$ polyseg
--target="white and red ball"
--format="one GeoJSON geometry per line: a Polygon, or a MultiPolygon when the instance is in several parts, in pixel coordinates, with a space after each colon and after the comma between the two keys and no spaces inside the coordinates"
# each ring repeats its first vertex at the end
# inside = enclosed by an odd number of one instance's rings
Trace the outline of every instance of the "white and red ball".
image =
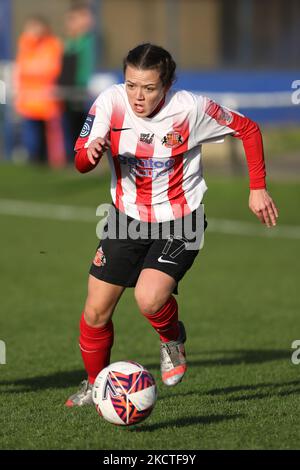
{"type": "Polygon", "coordinates": [[[94,384],[93,391],[93,399],[98,413],[109,422],[118,425],[134,425],[146,419],[151,413],[154,407],[157,397],[157,388],[153,376],[141,365],[135,362],[127,361],[119,361],[111,364],[102,370],[98,375],[94,384]]]}

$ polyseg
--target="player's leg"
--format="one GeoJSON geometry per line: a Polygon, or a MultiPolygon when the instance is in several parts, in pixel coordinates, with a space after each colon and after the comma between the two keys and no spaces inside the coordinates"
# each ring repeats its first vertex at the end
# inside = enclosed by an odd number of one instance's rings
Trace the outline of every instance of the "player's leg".
{"type": "Polygon", "coordinates": [[[113,326],[111,318],[118,301],[126,287],[134,286],[141,269],[147,247],[142,243],[132,242],[126,239],[117,239],[114,230],[114,223],[118,224],[118,219],[113,219],[110,214],[109,221],[104,228],[102,237],[97,247],[95,255],[89,271],[88,293],[82,317],[80,323],[80,337],[79,342],[84,364],[88,375],[88,380],[84,381],[83,389],[69,399],[68,404],[74,403],[79,405],[92,402],[92,385],[97,375],[109,362],[113,339],[113,326]]]}
{"type": "Polygon", "coordinates": [[[110,356],[110,352],[113,345],[114,335],[112,317],[114,310],[123,291],[124,287],[112,284],[96,278],[90,274],[88,284],[88,293],[84,309],[80,322],[80,336],[79,343],[83,360],[88,376],[89,383],[93,384],[99,372],[109,364],[110,356]]]}
{"type": "Polygon", "coordinates": [[[169,275],[156,269],[151,269],[147,268],[142,270],[139,276],[135,289],[135,298],[142,314],[148,318],[153,320],[153,325],[155,322],[156,315],[164,307],[165,316],[158,322],[157,331],[161,336],[162,339],[167,341],[176,338],[178,335],[178,317],[175,297],[171,296],[176,286],[176,280],[169,275]]]}
{"type": "Polygon", "coordinates": [[[198,209],[183,218],[162,227],[162,233],[168,234],[167,236],[154,240],[146,256],[136,289],[136,298],[141,311],[160,335],[161,343],[161,370],[163,382],[167,385],[175,385],[180,382],[186,370],[186,364],[184,344],[186,337],[184,326],[182,322],[178,321],[178,307],[175,298],[171,295],[178,283],[192,265],[199,251],[206,225],[203,208],[201,204],[198,209]]]}
{"type": "Polygon", "coordinates": [[[183,323],[178,320],[178,306],[175,298],[172,294],[177,284],[176,280],[170,275],[156,269],[146,268],[141,271],[135,290],[135,297],[140,310],[160,336],[161,344],[161,369],[162,379],[165,384],[170,386],[175,385],[181,381],[186,370],[186,364],[184,344],[186,337],[185,331],[183,323]]]}
{"type": "Polygon", "coordinates": [[[109,364],[111,349],[113,345],[114,333],[113,329],[112,316],[115,308],[125,288],[121,286],[115,285],[98,279],[90,274],[88,284],[88,293],[84,309],[80,322],[80,334],[79,343],[83,361],[88,377],[88,379],[82,383],[82,388],[68,399],[66,403],[67,406],[80,406],[86,404],[92,404],[92,395],[91,397],[92,386],[99,372],[109,364]]]}

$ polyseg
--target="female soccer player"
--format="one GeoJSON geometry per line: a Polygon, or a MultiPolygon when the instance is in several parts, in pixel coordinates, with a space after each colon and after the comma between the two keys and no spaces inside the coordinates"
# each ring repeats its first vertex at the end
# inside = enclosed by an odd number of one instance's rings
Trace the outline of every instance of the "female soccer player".
{"type": "Polygon", "coordinates": [[[250,183],[249,207],[260,220],[269,227],[276,225],[277,209],[266,189],[262,137],[257,124],[245,117],[216,103],[209,98],[171,89],[175,76],[176,65],[170,54],[162,48],[151,44],[142,44],[130,51],[124,61],[125,84],[114,85],[99,95],[89,113],[75,147],[76,154],[75,161],[76,168],[83,173],[93,170],[107,149],[112,176],[111,193],[113,204],[90,270],[87,297],[80,323],[80,347],[87,376],[78,392],[67,399],[66,406],[79,406],[92,403],[92,386],[98,373],[109,364],[113,338],[112,315],[125,287],[135,287],[135,298],[140,311],[159,334],[161,343],[161,374],[164,385],[173,386],[181,381],[187,368],[184,345],[186,335],[183,323],[178,320],[178,307],[173,293],[177,293],[177,285],[192,264],[198,253],[206,224],[201,201],[207,188],[202,174],[201,157],[201,143],[221,140],[227,135],[242,139],[248,166],[250,183]]]}

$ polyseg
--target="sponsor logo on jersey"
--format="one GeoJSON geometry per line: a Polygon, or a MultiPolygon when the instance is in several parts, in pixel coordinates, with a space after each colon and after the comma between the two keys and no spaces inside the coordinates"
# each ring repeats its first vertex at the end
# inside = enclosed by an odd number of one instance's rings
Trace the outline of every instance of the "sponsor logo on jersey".
{"type": "Polygon", "coordinates": [[[154,138],[154,134],[146,133],[141,133],[140,135],[140,139],[139,139],[140,141],[148,144],[152,144],[154,138]]]}
{"type": "Polygon", "coordinates": [[[132,174],[136,176],[157,178],[166,174],[170,174],[174,172],[175,159],[171,158],[163,159],[145,158],[127,157],[123,155],[119,155],[118,158],[121,164],[128,165],[129,171],[132,174]]]}
{"type": "Polygon", "coordinates": [[[162,142],[162,144],[169,148],[169,147],[173,148],[182,144],[183,143],[183,139],[181,135],[176,131],[174,131],[167,133],[163,138],[161,142],[162,142]]]}
{"type": "Polygon", "coordinates": [[[112,127],[112,131],[115,132],[120,132],[125,130],[129,130],[132,129],[128,127],[124,128],[120,128],[112,127]]]}
{"type": "Polygon", "coordinates": [[[218,123],[219,124],[224,126],[228,126],[232,123],[233,119],[233,115],[229,110],[224,108],[210,99],[208,99],[207,102],[206,106],[205,111],[208,115],[214,118],[218,123]]]}
{"type": "Polygon", "coordinates": [[[81,139],[82,138],[86,138],[90,134],[93,123],[95,116],[90,114],[87,117],[80,134],[81,139]]]}
{"type": "Polygon", "coordinates": [[[106,262],[106,258],[103,251],[101,246],[100,246],[97,251],[93,261],[93,264],[99,267],[104,266],[105,266],[106,262]]]}

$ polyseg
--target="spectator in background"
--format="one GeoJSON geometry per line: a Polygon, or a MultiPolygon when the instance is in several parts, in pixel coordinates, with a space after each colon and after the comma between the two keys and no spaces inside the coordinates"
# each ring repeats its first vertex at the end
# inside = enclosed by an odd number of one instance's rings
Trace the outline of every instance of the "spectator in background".
{"type": "Polygon", "coordinates": [[[74,148],[75,142],[80,132],[85,121],[86,113],[89,106],[87,89],[89,81],[94,70],[95,60],[95,54],[94,21],[91,10],[85,5],[75,5],[68,10],[66,16],[66,30],[67,38],[65,44],[64,50],[62,72],[59,81],[61,88],[61,92],[64,103],[64,122],[67,154],[73,163],[74,148]]]}
{"type": "Polygon", "coordinates": [[[15,84],[16,88],[16,109],[22,118],[22,141],[26,148],[30,162],[44,163],[48,161],[51,166],[61,166],[65,163],[63,139],[61,105],[56,95],[56,83],[61,71],[62,57],[62,45],[58,38],[54,36],[46,19],[35,14],[27,20],[19,40],[16,62],[15,84]]]}

